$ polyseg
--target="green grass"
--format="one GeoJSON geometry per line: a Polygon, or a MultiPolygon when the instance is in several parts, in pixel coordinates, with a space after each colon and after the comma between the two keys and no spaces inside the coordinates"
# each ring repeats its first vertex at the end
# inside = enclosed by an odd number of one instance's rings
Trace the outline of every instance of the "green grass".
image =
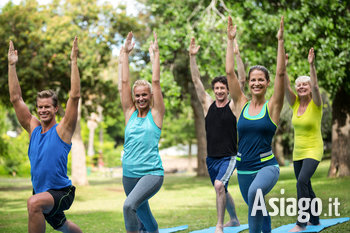
{"type": "MultiPolygon", "coordinates": [[[[176,175],[166,175],[162,189],[150,201],[151,208],[160,228],[189,224],[189,228],[186,232],[205,228],[216,225],[215,193],[209,179],[182,174],[176,175]]],[[[70,210],[66,212],[67,218],[78,224],[84,232],[91,233],[102,232],[125,232],[122,208],[125,197],[120,178],[106,178],[93,174],[89,179],[90,185],[85,187],[77,187],[75,202],[70,210]]],[[[29,178],[0,178],[0,232],[7,233],[22,233],[27,231],[27,223],[26,200],[31,194],[31,184],[29,178]]],[[[317,196],[323,200],[323,210],[328,211],[328,199],[338,197],[340,203],[339,212],[341,217],[350,217],[350,211],[350,177],[342,178],[328,178],[327,174],[329,166],[329,160],[321,163],[313,177],[312,181],[314,190],[317,196]]],[[[279,180],[274,188],[265,199],[273,197],[296,197],[295,179],[292,166],[282,168],[279,180]],[[286,190],[284,196],[280,192],[281,188],[286,190]]],[[[242,198],[239,189],[235,172],[230,182],[229,190],[235,201],[237,214],[242,224],[247,223],[247,207],[242,198]]],[[[337,225],[322,231],[322,233],[350,233],[350,222],[346,223],[337,225]]],[[[272,228],[295,222],[296,217],[276,216],[272,218],[272,228]]],[[[51,227],[47,225],[47,232],[54,232],[51,227]]],[[[324,216],[322,212],[322,218],[329,218],[324,216]]],[[[226,220],[229,218],[226,213],[226,220]]]]}

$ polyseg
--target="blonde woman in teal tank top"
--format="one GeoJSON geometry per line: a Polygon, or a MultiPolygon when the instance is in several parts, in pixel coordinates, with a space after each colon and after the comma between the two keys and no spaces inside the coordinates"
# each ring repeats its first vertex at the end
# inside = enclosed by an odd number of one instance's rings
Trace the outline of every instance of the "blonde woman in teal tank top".
{"type": "MultiPolygon", "coordinates": [[[[311,178],[323,156],[323,143],[321,131],[322,105],[322,101],[317,81],[316,69],[314,63],[315,57],[313,48],[310,48],[308,56],[308,61],[310,65],[310,77],[306,76],[301,76],[296,79],[295,83],[296,95],[290,86],[290,82],[286,72],[285,80],[286,84],[285,95],[287,100],[293,111],[292,124],[294,128],[294,138],[293,161],[295,175],[297,179],[297,194],[298,200],[301,198],[310,198],[311,202],[316,196],[311,185],[311,178]]],[[[298,218],[295,226],[289,232],[297,232],[305,230],[308,223],[314,225],[319,225],[319,216],[314,216],[309,208],[307,211],[310,215],[309,222],[298,218]]],[[[288,56],[286,56],[286,62],[288,62],[288,56]]]]}
{"type": "Polygon", "coordinates": [[[253,212],[254,200],[259,191],[264,196],[273,188],[277,181],[279,176],[279,168],[277,162],[271,149],[271,141],[277,127],[283,105],[284,93],[284,84],[285,58],[283,32],[284,28],[282,16],[280,23],[280,27],[277,36],[278,41],[277,64],[273,95],[267,103],[265,95],[270,82],[268,70],[262,66],[253,66],[248,73],[248,81],[252,99],[249,101],[239,87],[239,82],[234,71],[233,41],[236,35],[236,28],[229,17],[227,33],[228,34],[226,60],[226,70],[230,94],[234,104],[234,113],[238,120],[237,125],[239,139],[238,140],[237,168],[238,180],[241,192],[244,199],[248,206],[248,215],[249,233],[271,232],[271,221],[268,214],[263,214],[261,210],[253,212]]]}
{"type": "Polygon", "coordinates": [[[165,110],[160,84],[160,67],[159,52],[156,33],[149,49],[152,63],[152,84],[144,80],[137,80],[131,90],[130,85],[129,68],[128,57],[134,46],[132,42],[133,33],[129,32],[124,46],[122,49],[120,63],[122,78],[118,88],[121,90],[121,98],[123,110],[125,118],[125,137],[123,161],[123,185],[127,197],[124,203],[123,209],[126,232],[131,233],[143,231],[148,232],[158,232],[158,225],[151,212],[148,202],[149,199],[158,192],[162,185],[164,173],[160,156],[158,151],[158,147],[165,110]]]}

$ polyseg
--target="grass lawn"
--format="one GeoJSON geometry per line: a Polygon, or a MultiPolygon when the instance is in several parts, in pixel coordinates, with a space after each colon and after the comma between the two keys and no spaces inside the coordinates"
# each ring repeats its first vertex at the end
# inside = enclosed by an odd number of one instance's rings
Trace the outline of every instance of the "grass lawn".
{"type": "MultiPolygon", "coordinates": [[[[160,228],[189,224],[189,229],[181,232],[187,232],[214,226],[216,222],[215,192],[208,178],[195,177],[194,175],[178,174],[165,176],[165,181],[162,188],[150,201],[151,208],[160,228]]],[[[66,212],[67,218],[78,224],[85,233],[125,232],[122,208],[125,197],[122,186],[121,178],[110,178],[100,175],[92,174],[89,179],[90,185],[85,187],[77,187],[76,198],[70,210],[66,212]]],[[[32,191],[30,178],[0,178],[0,233],[22,233],[27,231],[27,222],[26,201],[32,191]]],[[[322,199],[323,206],[321,218],[330,218],[323,215],[328,212],[329,198],[338,198],[340,203],[339,210],[340,216],[333,216],[333,218],[342,217],[350,217],[350,177],[332,179],[327,177],[330,160],[321,163],[313,177],[312,182],[316,195],[322,199]]],[[[296,197],[296,183],[292,166],[281,168],[280,178],[273,190],[267,195],[266,199],[274,197],[281,198],[296,197]],[[286,190],[282,196],[281,189],[286,190]]],[[[236,171],[230,181],[229,190],[235,201],[237,214],[242,225],[247,223],[247,206],[243,200],[238,187],[236,171]]],[[[350,233],[350,221],[324,230],[322,233],[350,233]]],[[[295,222],[296,217],[276,216],[272,218],[272,228],[295,222]]],[[[55,232],[48,224],[46,232],[55,232]]],[[[229,218],[226,212],[226,220],[229,218]]]]}

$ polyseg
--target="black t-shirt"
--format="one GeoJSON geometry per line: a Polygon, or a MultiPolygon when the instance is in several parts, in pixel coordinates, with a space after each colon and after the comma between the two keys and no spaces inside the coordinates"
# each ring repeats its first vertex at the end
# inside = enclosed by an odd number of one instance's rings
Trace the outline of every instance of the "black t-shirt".
{"type": "Polygon", "coordinates": [[[237,154],[237,129],[236,118],[232,112],[229,105],[230,101],[223,107],[219,108],[215,105],[215,100],[211,106],[210,106],[207,114],[205,118],[205,123],[207,143],[207,156],[212,157],[221,158],[219,157],[233,156],[237,154]]]}

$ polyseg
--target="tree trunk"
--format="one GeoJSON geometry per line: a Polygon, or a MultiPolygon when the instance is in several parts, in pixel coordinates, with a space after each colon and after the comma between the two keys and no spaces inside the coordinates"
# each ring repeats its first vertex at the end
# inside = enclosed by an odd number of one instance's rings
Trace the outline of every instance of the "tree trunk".
{"type": "Polygon", "coordinates": [[[348,102],[350,98],[350,93],[348,93],[341,87],[336,94],[332,106],[332,142],[331,163],[328,176],[335,177],[350,176],[350,106],[348,102]]]}
{"type": "Polygon", "coordinates": [[[204,117],[204,113],[201,105],[199,101],[196,93],[194,88],[189,88],[191,97],[191,105],[194,113],[194,117],[195,129],[197,141],[197,160],[198,164],[197,169],[197,176],[208,176],[208,173],[206,165],[207,148],[206,139],[205,122],[204,117]]]}
{"type": "Polygon", "coordinates": [[[94,141],[95,129],[96,129],[98,125],[93,116],[94,113],[93,112],[90,116],[90,119],[88,119],[87,124],[87,126],[89,130],[88,150],[88,156],[94,156],[95,152],[94,147],[94,141]]]}
{"type": "MultiPolygon", "coordinates": [[[[99,153],[98,166],[101,170],[102,169],[104,168],[103,155],[103,128],[101,125],[99,132],[99,153]]],[[[99,123],[103,121],[103,108],[100,106],[97,107],[99,123]]]]}
{"type": "Polygon", "coordinates": [[[192,143],[190,140],[188,150],[188,167],[187,172],[192,172],[192,143]]]}
{"type": "Polygon", "coordinates": [[[80,121],[81,119],[81,98],[79,102],[78,113],[78,117],[75,131],[72,138],[72,151],[71,149],[72,157],[72,181],[74,185],[88,185],[87,175],[86,160],[86,154],[84,145],[82,140],[81,133],[80,121]]]}

